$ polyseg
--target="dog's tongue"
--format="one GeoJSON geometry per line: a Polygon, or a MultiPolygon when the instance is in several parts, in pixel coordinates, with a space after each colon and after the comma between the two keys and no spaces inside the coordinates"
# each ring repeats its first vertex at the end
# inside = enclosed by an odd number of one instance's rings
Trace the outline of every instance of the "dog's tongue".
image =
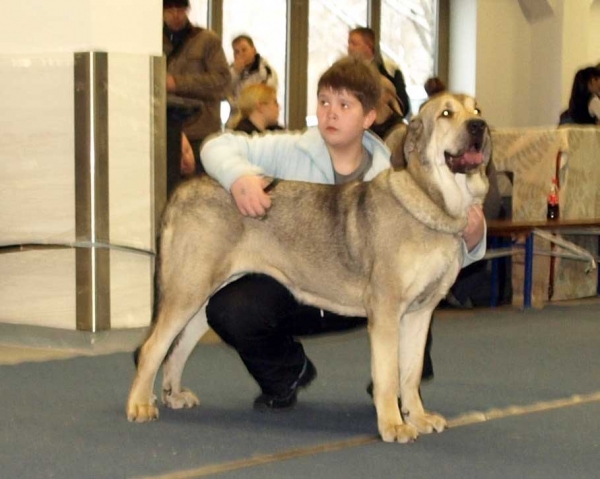
{"type": "Polygon", "coordinates": [[[450,169],[454,173],[459,173],[464,174],[475,169],[484,162],[483,152],[471,150],[464,153],[460,156],[455,157],[451,157],[451,161],[447,163],[450,169]]]}
{"type": "Polygon", "coordinates": [[[479,165],[483,162],[483,154],[482,152],[472,151],[468,151],[462,156],[461,161],[461,163],[474,166],[479,165]]]}

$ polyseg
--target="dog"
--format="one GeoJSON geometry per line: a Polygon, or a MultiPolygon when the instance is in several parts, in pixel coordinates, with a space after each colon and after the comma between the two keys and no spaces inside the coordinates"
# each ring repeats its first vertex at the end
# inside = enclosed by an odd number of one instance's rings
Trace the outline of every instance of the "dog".
{"type": "Polygon", "coordinates": [[[160,247],[156,268],[156,304],[150,334],[139,350],[139,360],[126,407],[128,421],[147,422],[159,417],[153,389],[157,371],[163,363],[162,400],[170,408],[194,407],[200,403],[195,394],[181,385],[182,370],[189,355],[208,328],[201,307],[216,290],[237,277],[250,272],[268,274],[289,288],[299,301],[346,316],[367,316],[371,347],[371,366],[379,434],[384,441],[405,443],[415,440],[419,434],[445,430],[446,420],[440,415],[424,411],[419,391],[425,343],[432,312],[454,282],[464,260],[461,233],[467,223],[466,211],[472,203],[482,204],[489,185],[484,169],[490,160],[491,144],[489,129],[472,97],[444,94],[428,100],[409,124],[403,147],[405,168],[384,170],[370,182],[357,182],[336,186],[282,180],[271,190],[272,206],[263,220],[241,216],[230,194],[206,175],[181,185],[172,196],[162,217],[160,247]],[[402,413],[397,404],[401,397],[402,413]]]}

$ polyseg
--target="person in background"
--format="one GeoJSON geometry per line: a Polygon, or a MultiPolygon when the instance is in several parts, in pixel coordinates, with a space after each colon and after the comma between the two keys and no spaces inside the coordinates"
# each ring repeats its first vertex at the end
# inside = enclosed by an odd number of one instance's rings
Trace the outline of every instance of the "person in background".
{"type": "Polygon", "coordinates": [[[424,87],[428,97],[431,97],[436,94],[443,92],[447,90],[446,84],[438,77],[431,77],[426,80],[424,87]]]}
{"type": "Polygon", "coordinates": [[[267,60],[258,53],[252,39],[249,35],[243,34],[234,38],[232,42],[232,46],[234,54],[234,62],[229,66],[232,79],[231,86],[231,90],[228,100],[231,106],[230,121],[227,122],[227,126],[231,127],[231,122],[236,117],[238,110],[238,103],[239,97],[244,87],[252,84],[263,83],[269,85],[277,92],[278,84],[278,78],[276,72],[267,61],[267,60]]]}
{"type": "Polygon", "coordinates": [[[386,138],[399,127],[404,130],[406,125],[402,109],[400,105],[400,101],[397,96],[395,88],[391,81],[383,75],[380,75],[382,92],[376,108],[377,117],[370,129],[377,135],[387,144],[386,138]]]}
{"type": "Polygon", "coordinates": [[[571,123],[578,124],[583,124],[600,125],[600,70],[596,67],[588,67],[579,70],[574,77],[568,109],[561,114],[559,124],[567,124],[571,123]]]}
{"type": "MultiPolygon", "coordinates": [[[[390,167],[390,152],[380,139],[369,130],[376,116],[375,110],[380,94],[381,82],[378,74],[361,60],[348,57],[339,60],[323,73],[317,85],[317,126],[301,132],[268,133],[250,136],[226,132],[209,139],[203,146],[201,156],[206,172],[230,192],[240,212],[245,216],[264,217],[271,205],[270,195],[264,191],[269,182],[265,176],[324,184],[343,184],[355,180],[368,181],[390,167]]],[[[222,288],[210,298],[206,310],[209,325],[223,340],[237,351],[248,371],[261,387],[261,394],[254,400],[254,408],[260,410],[279,410],[291,408],[296,404],[298,390],[309,385],[317,377],[317,371],[296,336],[337,331],[366,325],[366,318],[347,317],[299,303],[287,288],[271,277],[263,274],[248,274],[222,288]]],[[[480,259],[485,252],[484,223],[482,211],[474,207],[468,214],[468,224],[463,232],[465,264],[480,259]]]]}
{"type": "Polygon", "coordinates": [[[258,83],[246,86],[241,93],[238,100],[238,113],[231,123],[231,127],[236,131],[241,131],[250,134],[256,132],[262,132],[266,130],[280,130],[283,128],[278,124],[279,112],[279,105],[277,99],[277,91],[272,87],[263,83],[258,83]]]}
{"type": "Polygon", "coordinates": [[[368,63],[372,63],[382,75],[388,78],[393,84],[396,90],[396,95],[400,102],[400,106],[404,117],[408,117],[411,110],[410,101],[406,90],[406,86],[403,73],[395,63],[388,59],[383,59],[379,47],[376,43],[376,39],[374,31],[370,28],[364,27],[357,27],[349,31],[347,50],[348,55],[358,58],[368,63]]]}
{"type": "MultiPolygon", "coordinates": [[[[163,0],[163,52],[167,59],[167,72],[166,83],[168,108],[172,114],[167,116],[167,129],[178,129],[185,133],[195,155],[197,172],[201,174],[201,164],[197,157],[200,145],[207,136],[221,130],[220,109],[220,101],[224,99],[231,81],[231,77],[220,39],[213,31],[191,25],[188,18],[189,0],[163,0]],[[169,97],[176,97],[178,101],[175,106],[169,105],[169,97]],[[188,100],[191,107],[185,106],[188,100]]],[[[173,138],[173,164],[179,163],[181,150],[179,131],[167,136],[173,138]]]]}

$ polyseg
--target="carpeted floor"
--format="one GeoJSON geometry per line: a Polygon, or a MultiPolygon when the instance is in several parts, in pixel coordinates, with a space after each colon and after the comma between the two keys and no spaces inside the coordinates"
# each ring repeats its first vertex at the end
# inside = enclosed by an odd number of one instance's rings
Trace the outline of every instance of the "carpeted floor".
{"type": "Polygon", "coordinates": [[[320,372],[317,381],[301,395],[297,408],[289,413],[268,414],[252,411],[251,403],[258,390],[233,352],[222,344],[200,345],[195,351],[184,374],[185,384],[199,394],[202,404],[194,410],[172,411],[162,408],[159,421],[149,424],[128,424],[124,413],[125,402],[134,371],[130,353],[1,366],[0,478],[181,478],[204,477],[249,478],[356,478],[379,477],[420,478],[597,478],[600,468],[600,304],[596,301],[572,306],[550,306],[540,311],[521,311],[509,308],[441,312],[434,323],[434,350],[435,380],[421,387],[426,407],[446,415],[454,427],[441,434],[420,437],[415,444],[404,445],[380,443],[377,439],[375,411],[364,389],[369,379],[369,345],[366,331],[304,340],[305,347],[320,372]],[[488,416],[467,413],[492,411],[488,416]]]}

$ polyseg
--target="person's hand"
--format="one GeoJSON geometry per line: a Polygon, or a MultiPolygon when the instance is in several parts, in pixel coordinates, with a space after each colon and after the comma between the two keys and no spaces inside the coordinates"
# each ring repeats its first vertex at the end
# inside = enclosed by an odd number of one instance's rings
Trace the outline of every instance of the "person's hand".
{"type": "Polygon", "coordinates": [[[233,66],[235,71],[239,74],[244,70],[248,63],[245,58],[242,57],[242,56],[238,56],[234,58],[233,66]]]}
{"type": "Polygon", "coordinates": [[[167,74],[166,81],[166,91],[172,93],[176,91],[176,83],[174,78],[172,74],[167,74]]]}
{"type": "Polygon", "coordinates": [[[464,239],[468,251],[470,251],[482,241],[484,233],[485,225],[484,213],[481,206],[471,206],[467,214],[468,224],[462,232],[463,241],[464,239]]]}
{"type": "Polygon", "coordinates": [[[244,216],[259,217],[264,216],[271,205],[271,200],[269,196],[264,190],[268,183],[265,179],[259,176],[250,175],[238,178],[231,186],[230,191],[239,210],[244,216]]]}
{"type": "Polygon", "coordinates": [[[195,172],[195,156],[192,148],[186,135],[182,132],[182,145],[180,169],[182,175],[189,175],[195,172]]]}

